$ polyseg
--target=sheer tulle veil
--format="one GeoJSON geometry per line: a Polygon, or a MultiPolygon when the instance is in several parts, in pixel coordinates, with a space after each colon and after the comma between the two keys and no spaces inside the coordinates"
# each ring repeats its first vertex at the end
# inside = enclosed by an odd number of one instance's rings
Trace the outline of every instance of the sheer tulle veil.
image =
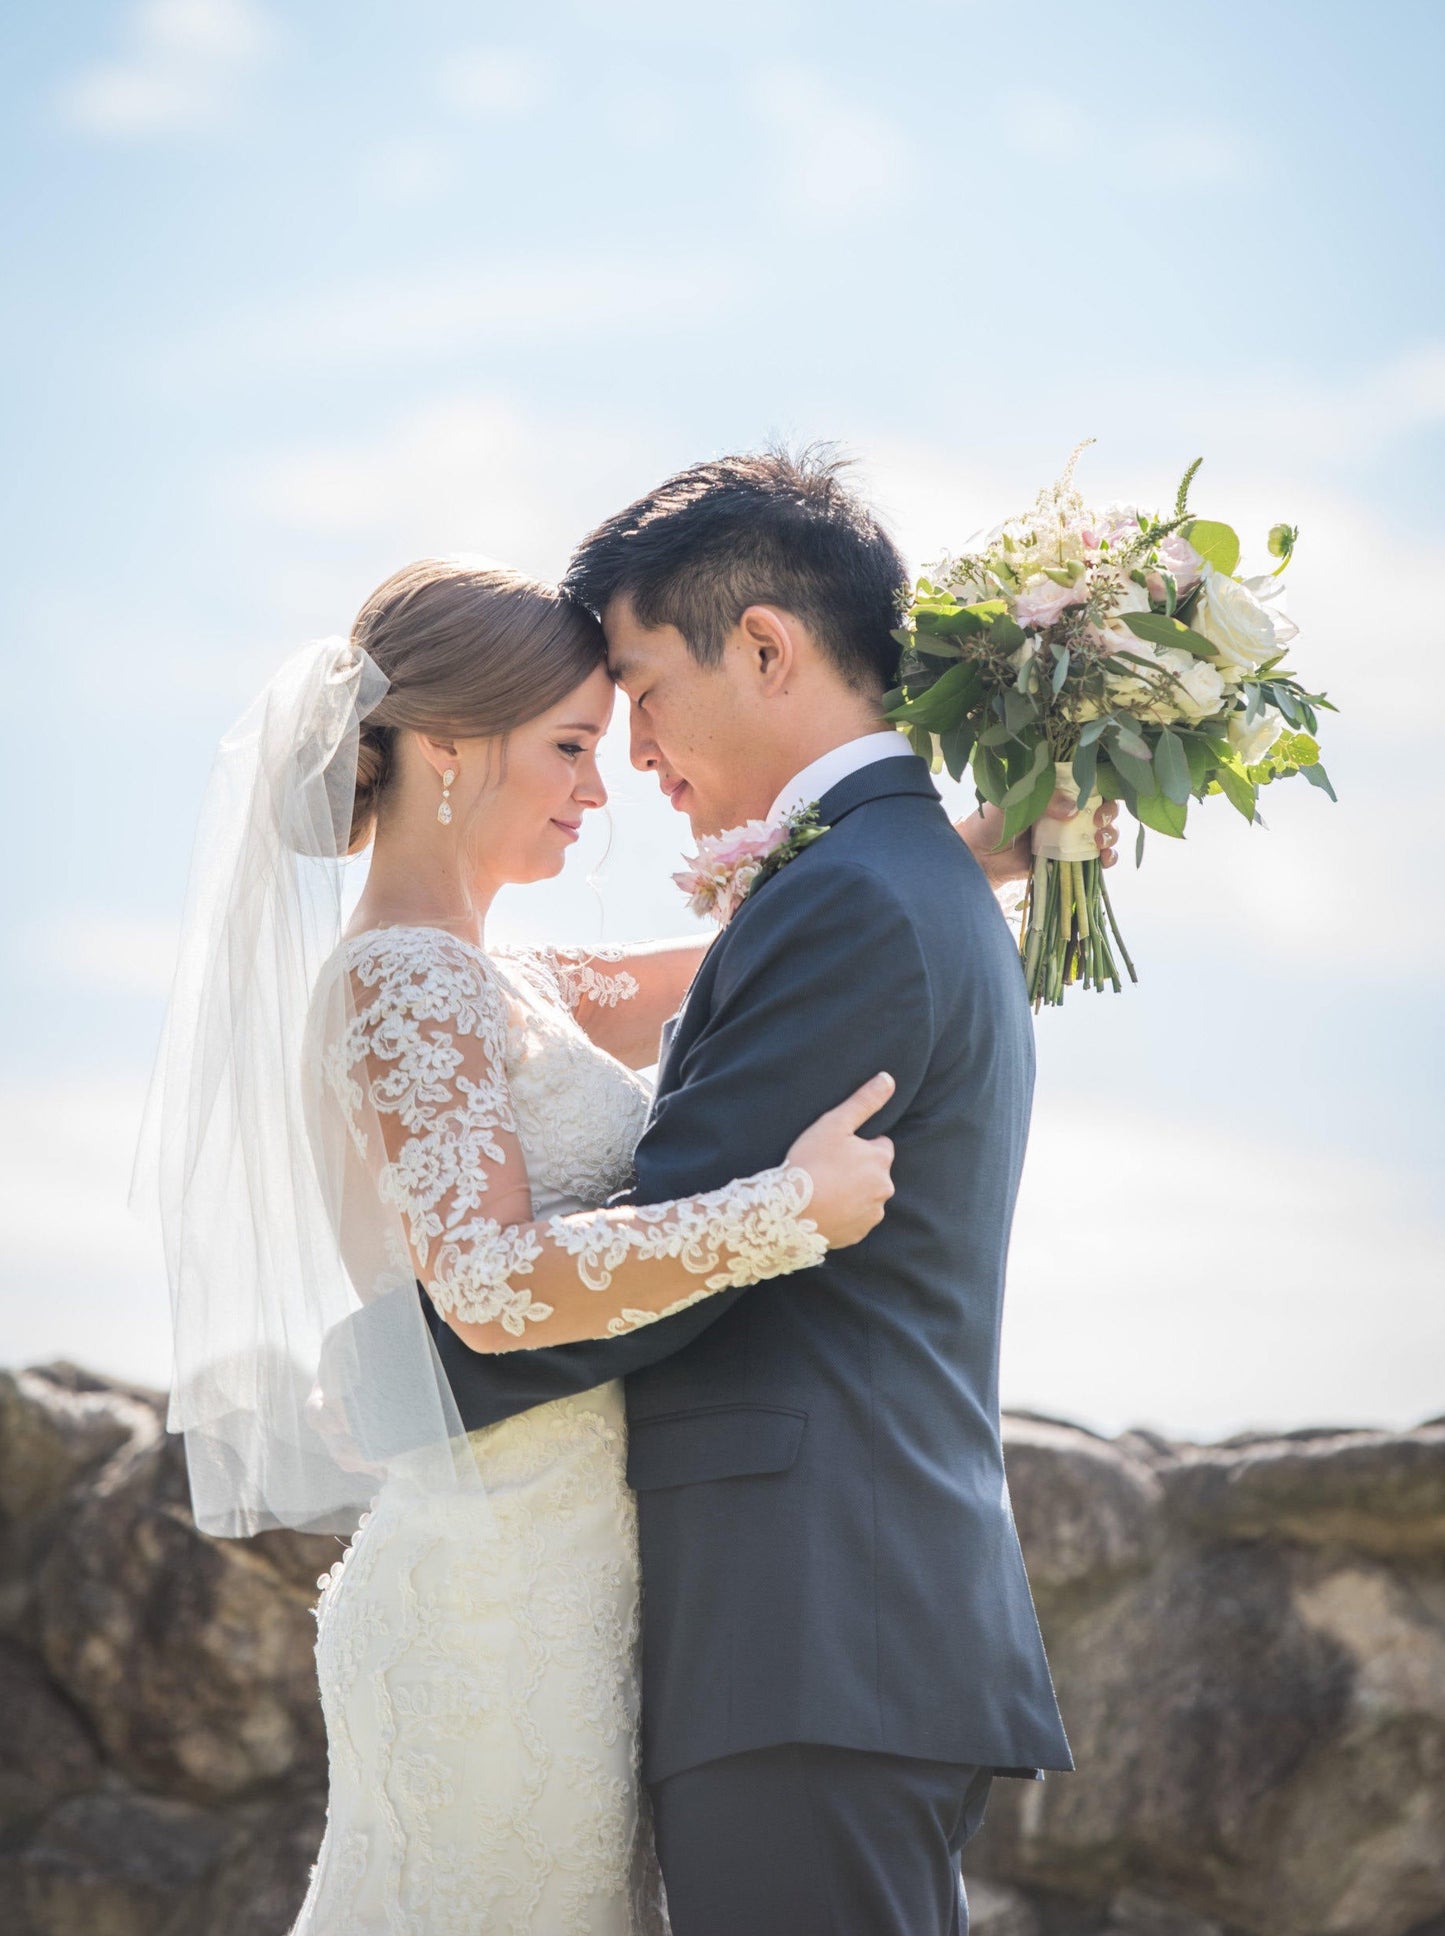
{"type": "Polygon", "coordinates": [[[277,1527],[348,1533],[385,1479],[447,1491],[482,1487],[422,1311],[399,1214],[383,1190],[384,1142],[368,1098],[355,1096],[357,1127],[349,1130],[334,1084],[352,1080],[334,1049],[355,1025],[353,990],[342,939],[359,723],[387,692],[387,678],[364,652],[338,637],[309,645],[288,660],[218,747],[196,837],[175,978],[145,1113],[131,1197],[134,1208],[159,1211],[172,1304],[174,1360],[168,1427],[184,1434],[195,1518],[206,1533],[239,1536],[277,1527]]]}

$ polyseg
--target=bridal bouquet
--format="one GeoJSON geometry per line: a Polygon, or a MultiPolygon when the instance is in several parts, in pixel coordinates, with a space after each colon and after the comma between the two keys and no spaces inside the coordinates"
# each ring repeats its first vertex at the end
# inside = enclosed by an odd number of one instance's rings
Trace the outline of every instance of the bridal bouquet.
{"type": "Polygon", "coordinates": [[[979,794],[1005,811],[1002,846],[1033,826],[1035,858],[1020,940],[1033,1005],[1060,1003],[1069,984],[1121,989],[1119,965],[1138,980],[1118,928],[1094,842],[1093,815],[1102,798],[1121,799],[1140,824],[1135,858],[1142,862],[1145,828],[1182,838],[1190,801],[1220,795],[1254,823],[1260,787],[1299,773],[1335,798],[1319,758],[1317,709],[1335,710],[1321,694],[1306,691],[1284,666],[1285,648],[1297,631],[1278,607],[1279,578],[1292,555],[1298,532],[1280,523],[1267,536],[1273,572],[1241,578],[1239,538],[1229,525],[1192,515],[1188,496],[1201,459],[1189,466],[1168,516],[1121,506],[1091,510],[1073,487],[1078,447],[1058,483],[1041,493],[1032,511],[1000,526],[978,552],[944,558],[919,580],[898,641],[904,647],[898,690],[889,695],[889,718],[907,731],[914,749],[958,780],[970,763],[979,794]],[[1065,822],[1043,817],[1058,787],[1081,804],[1077,819],[1065,822]]]}

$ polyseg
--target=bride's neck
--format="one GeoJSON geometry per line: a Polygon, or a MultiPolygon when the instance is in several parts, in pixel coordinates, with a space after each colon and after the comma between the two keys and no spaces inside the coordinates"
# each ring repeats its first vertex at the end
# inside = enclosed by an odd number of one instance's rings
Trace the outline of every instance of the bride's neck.
{"type": "Polygon", "coordinates": [[[347,934],[361,933],[375,927],[416,925],[441,927],[481,944],[489,907],[503,883],[466,875],[458,864],[457,843],[436,844],[427,840],[399,839],[378,828],[364,889],[348,924],[347,934]]]}

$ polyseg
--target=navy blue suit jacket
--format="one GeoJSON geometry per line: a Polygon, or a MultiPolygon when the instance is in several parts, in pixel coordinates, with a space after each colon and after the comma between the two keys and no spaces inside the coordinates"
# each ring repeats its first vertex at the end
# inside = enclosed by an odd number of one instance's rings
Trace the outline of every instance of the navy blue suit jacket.
{"type": "Polygon", "coordinates": [[[1027,1133],[1034,1073],[1032,1028],[1017,951],[983,874],[950,826],[925,764],[912,756],[873,763],[830,790],[819,805],[828,832],[755,891],[707,953],[665,1050],[655,1106],[637,1151],[633,1202],[679,1199],[779,1163],[800,1131],[880,1068],[896,1077],[895,1097],[870,1127],[896,1139],[895,1194],[879,1227],[811,1270],[719,1295],[621,1338],[491,1357],[470,1352],[426,1305],[462,1418],[468,1429],[624,1375],[630,1431],[629,1478],[638,1495],[644,1590],[644,1770],[649,1781],[734,1753],[796,1741],[969,1763],[1023,1775],[1071,1766],[1014,1526],[1000,1445],[997,1370],[1006,1252],[1027,1133]]]}

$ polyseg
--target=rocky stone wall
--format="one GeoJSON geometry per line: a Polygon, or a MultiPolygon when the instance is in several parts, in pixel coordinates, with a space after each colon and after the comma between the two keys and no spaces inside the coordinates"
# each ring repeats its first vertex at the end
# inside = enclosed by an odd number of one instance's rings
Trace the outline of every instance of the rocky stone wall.
{"type": "MultiPolygon", "coordinates": [[[[1062,1422],[1014,1416],[1005,1422],[1010,1489],[1078,1772],[1033,1784],[1000,1780],[968,1864],[974,1936],[1445,1936],[1445,1420],[1405,1434],[1329,1430],[1195,1447],[1136,1432],[1109,1441],[1062,1422]]],[[[296,1910],[321,1833],[325,1753],[311,1659],[316,1581],[338,1555],[339,1542],[278,1533],[247,1542],[209,1541],[191,1525],[180,1445],[162,1432],[160,1397],[60,1366],[0,1377],[0,1927],[7,1936],[282,1936],[296,1910]]]]}

